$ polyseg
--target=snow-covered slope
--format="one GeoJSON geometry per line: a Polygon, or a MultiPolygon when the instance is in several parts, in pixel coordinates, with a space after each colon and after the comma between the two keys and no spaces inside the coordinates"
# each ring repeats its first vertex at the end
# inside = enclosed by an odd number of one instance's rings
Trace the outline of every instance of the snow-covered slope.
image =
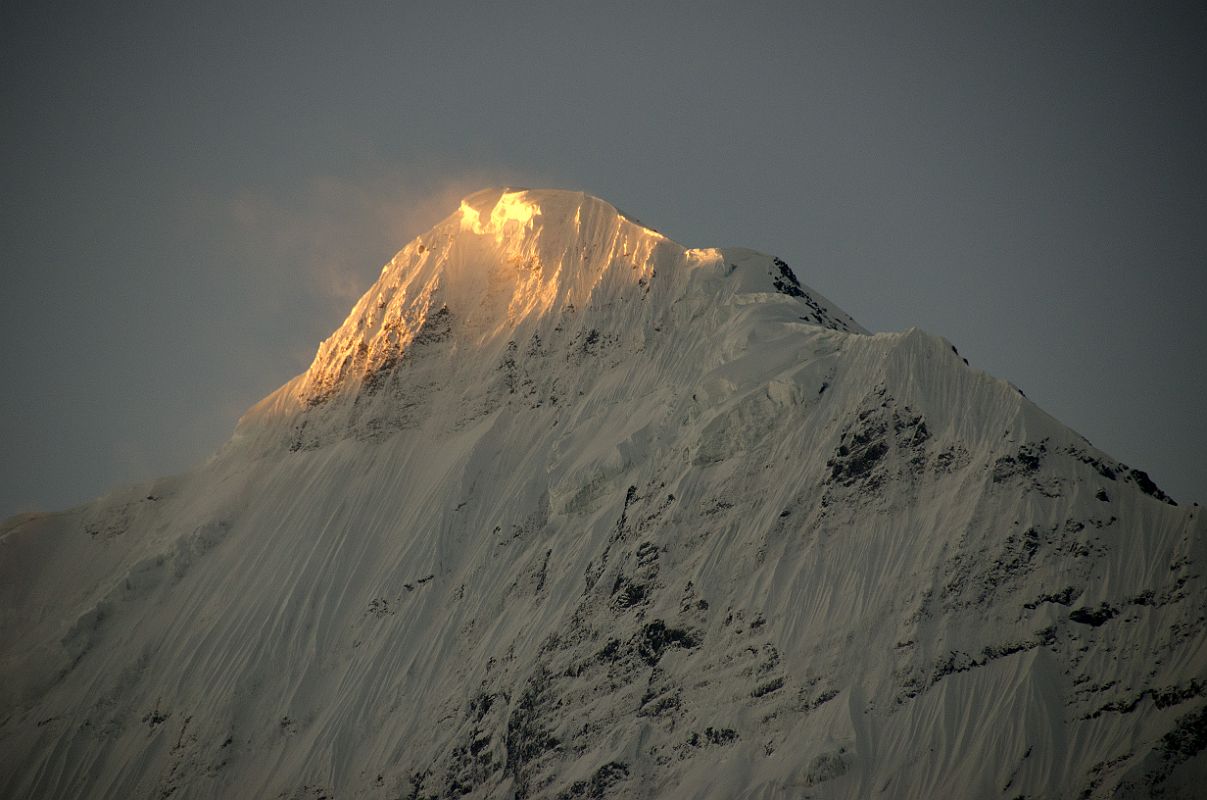
{"type": "Polygon", "coordinates": [[[1035,407],[1009,385],[968,366],[946,341],[919,331],[871,335],[777,260],[745,249],[686,249],[599,200],[577,192],[492,190],[468,197],[451,217],[400,251],[306,371],[250,410],[225,448],[192,473],[132,488],[64,513],[13,518],[0,527],[0,795],[7,797],[553,798],[1194,797],[1207,776],[1207,605],[1203,519],[1035,407]]]}

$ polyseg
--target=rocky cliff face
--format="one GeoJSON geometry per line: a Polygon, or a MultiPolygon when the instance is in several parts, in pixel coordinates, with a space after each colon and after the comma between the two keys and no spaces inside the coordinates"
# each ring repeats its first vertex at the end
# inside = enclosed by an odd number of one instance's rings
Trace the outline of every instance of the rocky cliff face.
{"type": "Polygon", "coordinates": [[[748,250],[684,248],[592,197],[559,191],[488,191],[467,198],[453,216],[399,252],[307,370],[247,413],[227,446],[194,472],[123,491],[65,513],[12,518],[0,530],[0,791],[6,797],[554,798],[735,797],[1193,797],[1207,774],[1206,526],[1197,508],[1179,508],[1141,473],[1103,454],[1002,382],[968,366],[946,341],[919,331],[871,335],[778,260],[748,250]]]}

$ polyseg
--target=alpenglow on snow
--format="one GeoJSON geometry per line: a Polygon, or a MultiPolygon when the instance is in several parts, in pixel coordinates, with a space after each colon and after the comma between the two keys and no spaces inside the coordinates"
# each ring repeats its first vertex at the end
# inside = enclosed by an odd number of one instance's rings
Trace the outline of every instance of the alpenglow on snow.
{"type": "Polygon", "coordinates": [[[194,471],[118,491],[65,513],[20,515],[0,525],[0,795],[9,798],[938,798],[1196,797],[1207,779],[1207,604],[1203,518],[1036,407],[1010,385],[968,365],[947,341],[918,330],[871,334],[778,259],[740,248],[687,249],[598,199],[566,190],[489,190],[467,197],[451,216],[401,249],[302,373],[246,412],[229,442],[194,471]]]}

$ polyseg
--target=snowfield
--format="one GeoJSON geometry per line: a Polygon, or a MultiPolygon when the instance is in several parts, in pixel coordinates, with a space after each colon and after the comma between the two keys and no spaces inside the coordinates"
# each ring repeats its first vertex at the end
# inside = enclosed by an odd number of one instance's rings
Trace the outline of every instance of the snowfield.
{"type": "Polygon", "coordinates": [[[687,249],[593,197],[565,191],[490,190],[467,197],[453,215],[400,251],[317,354],[311,368],[250,409],[222,450],[193,472],[117,492],[69,512],[15,517],[0,525],[0,796],[8,798],[949,798],[1200,797],[1207,777],[1207,530],[1200,509],[1178,507],[1142,473],[1098,450],[1001,381],[969,366],[947,341],[918,330],[872,335],[777,259],[744,249],[687,249]]]}

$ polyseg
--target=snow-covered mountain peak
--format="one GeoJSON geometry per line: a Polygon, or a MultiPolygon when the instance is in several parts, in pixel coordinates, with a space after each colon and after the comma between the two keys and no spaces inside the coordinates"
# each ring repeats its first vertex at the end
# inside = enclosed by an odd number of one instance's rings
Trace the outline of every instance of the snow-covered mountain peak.
{"type": "Polygon", "coordinates": [[[661,233],[645,226],[606,201],[582,192],[556,189],[492,188],[476,192],[462,199],[455,217],[459,215],[462,230],[476,234],[494,236],[497,242],[535,234],[561,239],[580,238],[584,218],[609,221],[639,229],[627,231],[630,235],[649,235],[658,239],[665,238],[661,233]]]}
{"type": "MultiPolygon", "coordinates": [[[[600,199],[575,190],[494,188],[463,197],[454,213],[397,252],[333,336],[322,343],[308,371],[257,406],[248,418],[278,417],[326,403],[338,395],[357,396],[408,358],[438,343],[458,356],[473,352],[472,364],[494,364],[510,343],[555,338],[561,334],[586,338],[604,336],[646,337],[684,322],[676,308],[723,309],[762,304],[772,314],[848,332],[865,332],[853,319],[801,282],[784,261],[746,249],[686,248],[600,199]]],[[[489,376],[475,374],[465,380],[486,381],[489,376]]]]}
{"type": "Polygon", "coordinates": [[[1207,781],[1207,522],[1198,507],[1178,507],[1144,474],[1093,447],[1009,386],[966,363],[950,343],[919,330],[868,335],[779,260],[747,249],[686,249],[594,198],[574,192],[491,190],[466,197],[446,219],[399,251],[303,373],[247,413],[230,445],[190,473],[126,489],[67,512],[20,516],[0,526],[0,798],[464,798],[476,800],[891,798],[1194,798],[1207,781]]]}

